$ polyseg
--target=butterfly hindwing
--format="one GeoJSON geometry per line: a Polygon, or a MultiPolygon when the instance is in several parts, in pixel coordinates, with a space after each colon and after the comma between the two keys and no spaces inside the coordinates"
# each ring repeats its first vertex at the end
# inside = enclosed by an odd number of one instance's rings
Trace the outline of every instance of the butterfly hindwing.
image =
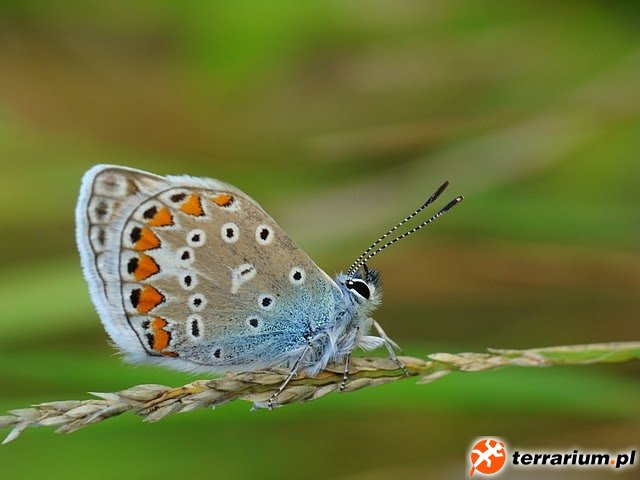
{"type": "Polygon", "coordinates": [[[115,343],[134,360],[155,359],[175,368],[213,371],[248,370],[272,366],[285,360],[305,345],[309,333],[332,320],[338,290],[335,284],[284,232],[252,199],[236,188],[216,180],[187,177],[161,177],[122,167],[97,166],[85,175],[77,213],[78,239],[84,270],[102,320],[115,343]]]}
{"type": "Polygon", "coordinates": [[[142,357],[146,353],[135,337],[131,335],[129,324],[122,310],[118,285],[117,260],[119,255],[120,233],[121,227],[133,206],[155,191],[165,187],[166,183],[162,177],[131,169],[105,165],[97,165],[88,171],[83,178],[76,211],[76,237],[85,279],[89,286],[91,297],[106,330],[114,342],[131,357],[142,357]]]}

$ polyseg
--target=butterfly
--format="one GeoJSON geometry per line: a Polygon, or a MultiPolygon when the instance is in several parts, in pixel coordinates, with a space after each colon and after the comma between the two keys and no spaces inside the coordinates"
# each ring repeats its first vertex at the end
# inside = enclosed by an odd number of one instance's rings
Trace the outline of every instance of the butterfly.
{"type": "Polygon", "coordinates": [[[381,279],[379,271],[368,267],[368,262],[385,248],[428,225],[463,199],[458,196],[433,216],[403,234],[382,243],[389,236],[436,200],[449,184],[444,182],[421,206],[377,240],[355,260],[348,270],[332,279],[309,258],[252,198],[235,187],[218,180],[185,176],[162,176],[126,167],[99,164],[84,174],[76,210],[76,235],[83,271],[96,311],[113,342],[132,362],[150,362],[185,371],[218,373],[263,370],[286,364],[291,372],[267,405],[271,408],[278,395],[298,372],[314,376],[331,362],[344,363],[343,390],[347,380],[351,352],[357,347],[367,350],[385,346],[391,358],[404,368],[393,350],[398,348],[370,314],[381,302],[381,279]]]}

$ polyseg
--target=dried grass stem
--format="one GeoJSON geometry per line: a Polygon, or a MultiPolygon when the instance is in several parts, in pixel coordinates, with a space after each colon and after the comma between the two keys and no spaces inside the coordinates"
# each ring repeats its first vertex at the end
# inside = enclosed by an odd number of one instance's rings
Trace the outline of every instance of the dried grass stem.
{"type": "MultiPolygon", "coordinates": [[[[252,403],[254,408],[264,408],[268,400],[281,384],[288,372],[282,369],[233,374],[211,380],[198,380],[178,388],[149,384],[138,385],[115,393],[91,393],[96,399],[49,402],[37,404],[29,408],[14,410],[8,415],[0,417],[0,428],[12,427],[3,444],[13,441],[29,426],[55,426],[58,432],[69,433],[84,427],[130,411],[150,422],[158,421],[171,414],[206,407],[214,407],[236,400],[244,400],[252,403]]],[[[419,377],[419,383],[428,383],[452,372],[471,372],[495,369],[508,366],[541,367],[556,365],[579,365],[601,363],[623,362],[640,359],[640,341],[542,348],[525,350],[491,350],[487,353],[438,353],[429,355],[428,360],[412,357],[401,357],[409,377],[419,377]]],[[[343,373],[342,365],[332,365],[314,377],[296,377],[278,397],[278,406],[317,399],[338,389],[343,373]]],[[[403,379],[404,375],[395,362],[384,357],[353,358],[349,372],[349,380],[344,391],[348,392],[403,379]]]]}

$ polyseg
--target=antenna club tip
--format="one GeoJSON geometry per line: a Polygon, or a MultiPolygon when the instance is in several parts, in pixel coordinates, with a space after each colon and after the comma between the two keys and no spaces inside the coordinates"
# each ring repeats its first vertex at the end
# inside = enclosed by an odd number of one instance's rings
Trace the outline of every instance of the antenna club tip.
{"type": "Polygon", "coordinates": [[[457,199],[454,199],[458,202],[462,202],[464,200],[464,196],[462,195],[459,196],[455,198],[457,199]]]}

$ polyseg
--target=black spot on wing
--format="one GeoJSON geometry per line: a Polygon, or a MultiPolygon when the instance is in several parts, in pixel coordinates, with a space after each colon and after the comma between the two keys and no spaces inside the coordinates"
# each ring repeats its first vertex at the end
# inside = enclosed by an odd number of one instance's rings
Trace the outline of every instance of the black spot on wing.
{"type": "Polygon", "coordinates": [[[129,261],[127,265],[127,271],[129,274],[133,274],[137,269],[138,267],[139,261],[138,257],[132,257],[129,261]]]}
{"type": "Polygon", "coordinates": [[[199,337],[200,335],[200,331],[199,327],[198,322],[197,320],[192,320],[191,323],[191,332],[194,337],[199,337]]]}
{"type": "Polygon", "coordinates": [[[158,211],[157,207],[156,206],[152,206],[143,212],[143,217],[146,219],[151,219],[155,217],[158,211]]]}
{"type": "Polygon", "coordinates": [[[137,288],[132,290],[129,297],[131,303],[134,308],[137,308],[140,300],[141,289],[137,288]]]}
{"type": "Polygon", "coordinates": [[[136,226],[131,230],[130,235],[131,242],[134,244],[138,242],[141,238],[142,231],[141,228],[136,226]]]}

